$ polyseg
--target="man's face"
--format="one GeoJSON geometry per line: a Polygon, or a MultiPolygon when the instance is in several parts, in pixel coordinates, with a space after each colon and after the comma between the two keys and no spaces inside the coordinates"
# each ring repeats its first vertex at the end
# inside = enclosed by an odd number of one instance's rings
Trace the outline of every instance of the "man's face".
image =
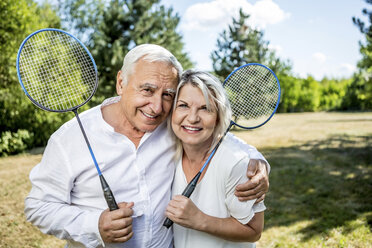
{"type": "Polygon", "coordinates": [[[178,83],[177,76],[177,71],[175,68],[164,62],[150,62],[143,60],[139,60],[135,65],[132,73],[128,78],[128,83],[122,86],[122,77],[121,72],[118,73],[117,80],[117,93],[121,96],[120,105],[125,118],[129,123],[132,128],[142,132],[151,132],[167,118],[171,110],[176,89],[178,83]]]}

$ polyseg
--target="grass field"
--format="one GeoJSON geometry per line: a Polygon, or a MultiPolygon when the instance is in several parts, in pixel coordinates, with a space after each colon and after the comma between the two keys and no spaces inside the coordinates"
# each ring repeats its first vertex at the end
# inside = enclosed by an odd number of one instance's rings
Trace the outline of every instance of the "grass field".
{"type": "MultiPolygon", "coordinates": [[[[236,135],[259,148],[271,164],[270,183],[270,191],[266,197],[265,230],[257,246],[262,247],[372,247],[372,112],[367,113],[319,113],[277,114],[266,126],[254,131],[234,130],[236,135]]],[[[0,159],[0,247],[63,247],[64,242],[43,234],[26,221],[23,212],[23,200],[30,188],[28,174],[32,167],[41,159],[41,155],[28,154],[0,159]]]]}

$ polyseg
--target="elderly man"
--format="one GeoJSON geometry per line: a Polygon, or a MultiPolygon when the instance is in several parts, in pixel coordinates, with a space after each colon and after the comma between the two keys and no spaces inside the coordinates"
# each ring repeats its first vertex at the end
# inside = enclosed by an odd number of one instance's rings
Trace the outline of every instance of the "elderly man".
{"type": "MultiPolygon", "coordinates": [[[[80,115],[101,170],[109,184],[119,206],[119,210],[109,211],[102,193],[98,176],[90,157],[83,137],[75,119],[66,123],[50,137],[41,162],[30,173],[32,188],[25,201],[25,211],[28,221],[39,227],[42,232],[67,240],[67,247],[173,247],[172,230],[162,226],[166,207],[171,197],[171,186],[175,169],[173,160],[174,142],[169,133],[166,120],[171,110],[175,91],[183,68],[171,53],[160,46],[147,44],[135,47],[125,57],[122,69],[118,72],[116,89],[119,96],[107,99],[102,104],[84,112],[80,115]]],[[[245,199],[262,197],[268,188],[268,183],[265,163],[256,160],[248,173],[258,174],[250,182],[240,186],[242,190],[239,195],[245,199]]],[[[262,155],[253,147],[240,143],[252,158],[263,159],[262,155]]]]}

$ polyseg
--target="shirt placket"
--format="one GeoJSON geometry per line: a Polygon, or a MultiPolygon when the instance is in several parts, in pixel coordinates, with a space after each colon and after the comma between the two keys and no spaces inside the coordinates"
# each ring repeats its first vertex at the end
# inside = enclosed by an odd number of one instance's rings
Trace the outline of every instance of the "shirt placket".
{"type": "Polygon", "coordinates": [[[152,230],[153,216],[150,204],[151,203],[150,194],[148,186],[148,183],[146,179],[146,168],[144,168],[143,164],[140,163],[139,157],[141,156],[145,156],[145,154],[141,153],[141,149],[137,149],[136,154],[135,164],[138,170],[140,192],[142,196],[142,199],[145,199],[144,204],[144,222],[145,232],[143,241],[144,247],[150,247],[152,239],[152,230]]]}

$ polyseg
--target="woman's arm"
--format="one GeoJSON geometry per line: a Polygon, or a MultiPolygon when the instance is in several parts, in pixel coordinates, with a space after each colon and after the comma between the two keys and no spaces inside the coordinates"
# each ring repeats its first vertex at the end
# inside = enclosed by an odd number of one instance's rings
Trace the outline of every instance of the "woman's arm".
{"type": "Polygon", "coordinates": [[[232,217],[226,218],[220,218],[208,215],[204,213],[193,203],[191,199],[181,195],[176,195],[170,202],[166,210],[166,216],[176,223],[187,228],[191,228],[200,231],[208,233],[226,240],[238,242],[254,242],[259,240],[263,229],[264,221],[264,212],[256,213],[248,223],[244,225],[232,217]]]}

